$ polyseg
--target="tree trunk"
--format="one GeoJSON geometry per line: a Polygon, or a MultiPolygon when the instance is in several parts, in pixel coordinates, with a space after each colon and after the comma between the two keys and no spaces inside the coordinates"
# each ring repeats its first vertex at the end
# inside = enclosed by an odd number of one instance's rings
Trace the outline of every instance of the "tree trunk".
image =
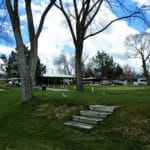
{"type": "Polygon", "coordinates": [[[33,59],[36,61],[32,61],[31,64],[30,73],[31,79],[32,87],[35,87],[36,86],[35,79],[35,75],[37,62],[37,56],[33,56],[33,59]]]}
{"type": "Polygon", "coordinates": [[[22,102],[28,101],[33,97],[33,93],[32,86],[31,78],[28,72],[25,73],[27,74],[20,73],[22,81],[22,102]]]}
{"type": "Polygon", "coordinates": [[[36,68],[38,58],[37,54],[38,46],[38,42],[36,38],[31,45],[31,49],[30,52],[31,50],[30,54],[29,61],[30,74],[32,83],[32,87],[36,86],[35,82],[35,78],[36,68]]]}
{"type": "Polygon", "coordinates": [[[22,87],[22,102],[23,102],[27,101],[31,99],[33,95],[32,86],[32,82],[31,77],[29,71],[29,66],[27,64],[26,57],[24,53],[26,48],[23,44],[19,45],[17,47],[17,56],[18,66],[20,74],[21,81],[22,87]]]}
{"type": "Polygon", "coordinates": [[[150,85],[150,80],[149,73],[146,66],[146,63],[143,57],[142,58],[142,62],[144,74],[145,77],[147,82],[147,85],[150,85]]]}
{"type": "Polygon", "coordinates": [[[76,52],[75,63],[76,77],[76,90],[79,91],[83,91],[83,78],[82,80],[83,75],[83,71],[82,56],[82,51],[83,47],[81,43],[78,43],[76,47],[76,52]]]}

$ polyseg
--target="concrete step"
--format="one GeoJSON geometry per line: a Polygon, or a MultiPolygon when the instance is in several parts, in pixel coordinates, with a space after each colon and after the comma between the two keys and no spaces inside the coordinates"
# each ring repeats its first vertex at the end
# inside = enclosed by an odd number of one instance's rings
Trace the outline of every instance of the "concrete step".
{"type": "Polygon", "coordinates": [[[65,122],[64,125],[75,127],[76,127],[84,129],[92,129],[93,127],[93,125],[91,125],[79,122],[73,121],[67,121],[69,122],[65,122]]]}
{"type": "Polygon", "coordinates": [[[86,111],[80,111],[80,115],[83,116],[91,118],[95,118],[102,119],[107,117],[110,113],[105,112],[101,112],[89,110],[84,110],[86,111]]]}
{"type": "Polygon", "coordinates": [[[117,107],[118,109],[118,106],[114,106],[102,105],[91,105],[90,104],[89,109],[93,111],[106,112],[111,114],[117,107]]]}
{"type": "Polygon", "coordinates": [[[78,116],[74,115],[72,116],[74,121],[88,124],[94,124],[94,125],[103,120],[104,119],[92,118],[87,117],[83,116],[78,116]]]}

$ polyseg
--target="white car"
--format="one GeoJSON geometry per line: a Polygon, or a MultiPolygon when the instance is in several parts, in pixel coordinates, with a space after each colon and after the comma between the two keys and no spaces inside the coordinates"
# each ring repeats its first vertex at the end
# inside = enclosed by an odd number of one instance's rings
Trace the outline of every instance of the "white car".
{"type": "Polygon", "coordinates": [[[144,78],[141,78],[137,79],[137,81],[132,84],[136,85],[147,85],[146,79],[144,78]]]}

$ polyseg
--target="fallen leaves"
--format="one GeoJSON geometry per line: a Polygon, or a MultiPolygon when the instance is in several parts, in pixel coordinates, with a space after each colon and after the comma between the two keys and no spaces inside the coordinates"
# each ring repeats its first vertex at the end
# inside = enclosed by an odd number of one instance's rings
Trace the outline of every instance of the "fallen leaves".
{"type": "Polygon", "coordinates": [[[78,108],[79,110],[79,107],[73,106],[62,105],[58,106],[51,105],[47,103],[48,104],[43,104],[40,106],[39,107],[36,112],[35,115],[37,117],[41,117],[51,119],[53,118],[62,119],[70,113],[76,111],[78,108]]]}

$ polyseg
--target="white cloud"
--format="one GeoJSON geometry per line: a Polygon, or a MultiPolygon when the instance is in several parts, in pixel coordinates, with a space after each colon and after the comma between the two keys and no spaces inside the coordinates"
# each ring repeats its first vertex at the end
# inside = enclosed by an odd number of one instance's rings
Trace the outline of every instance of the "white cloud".
{"type": "Polygon", "coordinates": [[[150,28],[149,28],[145,31],[148,33],[150,33],[150,28]]]}
{"type": "Polygon", "coordinates": [[[138,3],[140,5],[150,5],[150,0],[132,0],[138,3]]]}
{"type": "MultiPolygon", "coordinates": [[[[139,64],[139,60],[135,59],[128,59],[127,55],[126,54],[126,48],[124,44],[124,42],[126,38],[128,35],[137,33],[139,32],[129,26],[128,25],[125,21],[118,21],[111,25],[108,29],[92,38],[86,40],[84,45],[84,49],[85,51],[88,50],[90,54],[91,57],[95,55],[97,51],[98,50],[102,51],[103,50],[108,54],[112,56],[113,56],[115,62],[118,63],[123,66],[127,64],[129,64],[133,67],[135,67],[138,72],[141,64],[140,62],[139,64]],[[140,65],[137,65],[138,64],[140,65]]],[[[112,19],[116,18],[117,17],[113,14],[107,9],[108,10],[104,12],[107,14],[101,16],[110,16],[105,18],[109,18],[104,22],[108,22],[107,23],[112,19]]]]}
{"type": "Polygon", "coordinates": [[[11,52],[13,49],[14,51],[14,48],[7,46],[0,45],[0,54],[5,54],[7,57],[11,52]]]}
{"type": "Polygon", "coordinates": [[[63,23],[62,24],[63,20],[64,22],[62,14],[57,10],[56,12],[56,8],[53,8],[49,13],[46,19],[44,24],[45,24],[44,28],[40,36],[39,41],[39,55],[43,63],[44,63],[47,65],[48,71],[49,72],[53,69],[54,71],[53,65],[52,67],[53,61],[53,59],[60,54],[63,47],[67,44],[72,45],[72,41],[71,36],[69,31],[66,27],[63,23]]]}

